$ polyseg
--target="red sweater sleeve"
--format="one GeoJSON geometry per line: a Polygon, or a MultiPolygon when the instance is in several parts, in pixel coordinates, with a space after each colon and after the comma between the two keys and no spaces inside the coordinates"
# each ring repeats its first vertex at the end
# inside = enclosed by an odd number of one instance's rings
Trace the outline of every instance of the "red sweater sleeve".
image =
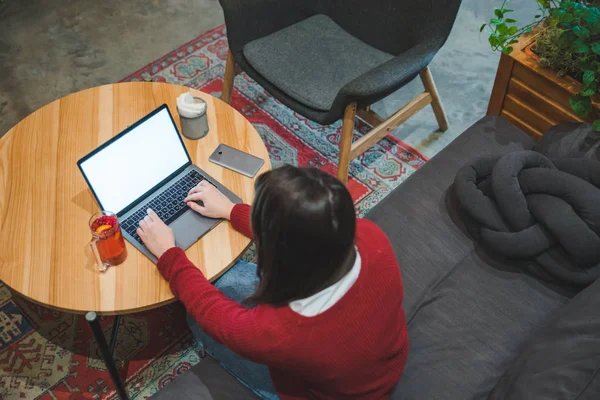
{"type": "Polygon", "coordinates": [[[236,204],[233,208],[230,216],[230,220],[232,225],[234,229],[246,236],[253,239],[253,233],[251,228],[250,217],[251,207],[246,204],[236,204]]]}
{"type": "Polygon", "coordinates": [[[266,306],[259,306],[249,309],[228,298],[219,290],[212,285],[187,257],[181,248],[174,247],[163,254],[159,260],[157,266],[163,277],[169,282],[172,292],[184,305],[187,311],[205,332],[231,349],[238,354],[258,363],[269,364],[277,360],[280,355],[276,348],[286,347],[280,345],[284,337],[272,322],[274,308],[266,306]]]}

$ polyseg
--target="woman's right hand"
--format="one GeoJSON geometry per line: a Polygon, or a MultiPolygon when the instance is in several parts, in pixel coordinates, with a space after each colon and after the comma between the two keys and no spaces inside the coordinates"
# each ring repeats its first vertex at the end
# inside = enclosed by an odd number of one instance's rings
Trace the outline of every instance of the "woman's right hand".
{"type": "Polygon", "coordinates": [[[213,185],[206,181],[202,181],[198,185],[191,189],[184,201],[191,209],[206,217],[230,219],[231,212],[235,204],[232,202],[213,185]],[[202,201],[204,205],[200,205],[195,201],[202,201]]]}

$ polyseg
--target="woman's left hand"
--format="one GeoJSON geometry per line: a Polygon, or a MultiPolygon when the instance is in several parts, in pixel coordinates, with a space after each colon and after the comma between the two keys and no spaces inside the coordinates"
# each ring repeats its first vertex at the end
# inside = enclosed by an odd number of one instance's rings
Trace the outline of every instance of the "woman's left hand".
{"type": "Polygon", "coordinates": [[[140,222],[140,226],[136,231],[148,249],[159,259],[166,251],[175,246],[174,235],[172,229],[167,226],[152,209],[147,210],[148,215],[140,222]]]}

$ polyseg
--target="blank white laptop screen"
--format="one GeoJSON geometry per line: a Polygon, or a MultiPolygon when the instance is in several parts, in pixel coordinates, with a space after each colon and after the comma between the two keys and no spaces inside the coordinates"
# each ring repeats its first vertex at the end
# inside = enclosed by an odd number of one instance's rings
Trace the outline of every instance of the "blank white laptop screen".
{"type": "Polygon", "coordinates": [[[167,108],[165,108],[80,164],[81,168],[100,202],[104,210],[113,212],[117,214],[141,196],[188,162],[188,158],[175,126],[172,121],[167,108]]]}

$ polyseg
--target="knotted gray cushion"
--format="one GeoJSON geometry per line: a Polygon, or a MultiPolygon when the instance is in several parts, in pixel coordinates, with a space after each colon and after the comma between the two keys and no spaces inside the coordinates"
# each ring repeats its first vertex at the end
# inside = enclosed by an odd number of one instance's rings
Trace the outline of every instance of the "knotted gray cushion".
{"type": "Polygon", "coordinates": [[[488,248],[508,258],[521,259],[535,259],[540,268],[532,271],[544,279],[575,285],[588,285],[600,276],[600,162],[586,159],[557,159],[553,161],[534,151],[519,151],[496,157],[487,157],[476,160],[459,170],[454,182],[454,189],[470,232],[488,248]]]}

